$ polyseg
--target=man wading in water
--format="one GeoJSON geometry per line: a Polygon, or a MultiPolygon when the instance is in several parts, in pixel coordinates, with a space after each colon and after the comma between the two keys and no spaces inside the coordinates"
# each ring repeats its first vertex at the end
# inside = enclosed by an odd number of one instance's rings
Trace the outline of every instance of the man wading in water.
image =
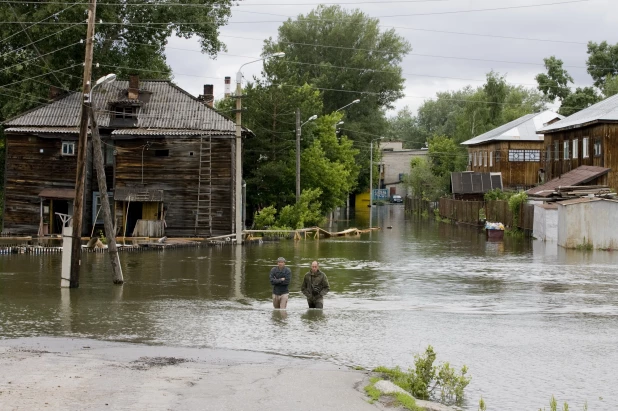
{"type": "Polygon", "coordinates": [[[319,264],[315,260],[311,265],[311,270],[305,275],[301,290],[303,294],[307,297],[309,308],[323,308],[323,298],[329,291],[329,285],[328,280],[325,274],[319,270],[319,264]]]}
{"type": "Polygon", "coordinates": [[[273,287],[273,292],[272,296],[274,309],[286,309],[289,295],[289,288],[288,288],[291,278],[291,272],[289,268],[285,267],[285,260],[283,257],[279,257],[277,261],[277,266],[272,268],[270,272],[270,282],[273,287]]]}

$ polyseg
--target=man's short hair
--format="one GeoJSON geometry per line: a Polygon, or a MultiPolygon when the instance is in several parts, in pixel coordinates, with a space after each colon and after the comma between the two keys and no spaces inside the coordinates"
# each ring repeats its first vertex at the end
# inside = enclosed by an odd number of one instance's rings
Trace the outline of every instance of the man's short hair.
{"type": "Polygon", "coordinates": [[[285,258],[281,257],[280,256],[277,260],[277,262],[284,262],[284,263],[286,262],[285,258]]]}

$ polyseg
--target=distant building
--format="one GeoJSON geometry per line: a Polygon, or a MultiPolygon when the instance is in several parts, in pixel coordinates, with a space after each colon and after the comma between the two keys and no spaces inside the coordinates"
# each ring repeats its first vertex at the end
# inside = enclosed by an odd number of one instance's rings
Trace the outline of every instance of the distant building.
{"type": "Polygon", "coordinates": [[[380,142],[380,149],[382,153],[382,157],[380,165],[380,188],[384,188],[389,190],[389,196],[395,195],[407,196],[407,187],[403,182],[405,177],[410,171],[410,165],[412,158],[419,157],[426,157],[429,152],[425,149],[404,149],[401,141],[380,142]]]}
{"type": "Polygon", "coordinates": [[[528,188],[545,181],[545,172],[543,163],[544,137],[538,133],[543,127],[565,118],[550,110],[538,113],[526,115],[464,142],[461,144],[468,147],[468,170],[478,172],[501,172],[504,186],[511,188],[528,188]]]}
{"type": "Polygon", "coordinates": [[[593,166],[599,168],[611,169],[608,173],[586,182],[589,185],[605,184],[616,190],[618,186],[618,158],[615,154],[618,149],[618,95],[614,95],[600,102],[539,130],[544,136],[544,147],[547,179],[557,178],[581,166],[593,166]]]}

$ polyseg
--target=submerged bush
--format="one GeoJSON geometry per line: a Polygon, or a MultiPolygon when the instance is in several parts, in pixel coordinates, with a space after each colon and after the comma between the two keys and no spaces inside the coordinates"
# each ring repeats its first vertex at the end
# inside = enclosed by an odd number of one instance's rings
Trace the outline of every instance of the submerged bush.
{"type": "Polygon", "coordinates": [[[471,378],[466,376],[468,370],[465,364],[458,373],[449,363],[434,364],[437,356],[432,346],[428,346],[423,355],[415,355],[414,368],[404,371],[399,367],[392,368],[382,367],[378,367],[374,371],[382,374],[384,378],[388,379],[417,398],[425,400],[436,400],[447,405],[454,404],[461,404],[463,401],[465,387],[470,383],[471,378]]]}

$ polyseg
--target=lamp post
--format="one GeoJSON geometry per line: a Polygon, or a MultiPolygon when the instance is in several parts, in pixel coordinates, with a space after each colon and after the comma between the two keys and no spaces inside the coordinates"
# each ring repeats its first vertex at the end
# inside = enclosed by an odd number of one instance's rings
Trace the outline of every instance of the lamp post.
{"type": "Polygon", "coordinates": [[[297,109],[296,114],[296,203],[298,204],[300,201],[301,192],[300,185],[300,154],[301,128],[309,122],[317,119],[318,115],[312,115],[308,120],[301,124],[300,121],[300,109],[297,109]]]}
{"type": "Polygon", "coordinates": [[[334,111],[337,112],[346,108],[351,105],[356,104],[360,102],[360,99],[357,99],[348,104],[334,111]]]}
{"type": "Polygon", "coordinates": [[[378,137],[380,138],[373,139],[371,140],[370,145],[370,205],[369,203],[370,211],[370,228],[372,228],[372,224],[373,202],[373,142],[376,141],[383,139],[385,137],[378,137]]]}
{"type": "Polygon", "coordinates": [[[242,232],[243,228],[242,213],[242,145],[241,135],[242,131],[241,124],[241,117],[242,103],[241,105],[242,91],[241,83],[242,81],[242,69],[245,65],[261,61],[273,57],[283,57],[286,53],[279,52],[241,65],[236,75],[236,115],[235,152],[235,229],[236,245],[242,245],[242,232]]]}

